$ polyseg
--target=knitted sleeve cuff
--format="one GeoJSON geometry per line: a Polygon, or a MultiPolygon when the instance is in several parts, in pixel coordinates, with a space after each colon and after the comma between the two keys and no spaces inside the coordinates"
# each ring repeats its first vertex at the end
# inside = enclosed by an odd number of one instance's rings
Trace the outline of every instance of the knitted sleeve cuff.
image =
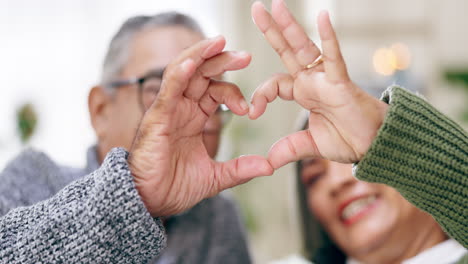
{"type": "Polygon", "coordinates": [[[354,173],[357,178],[364,181],[382,183],[395,188],[409,201],[419,208],[428,212],[435,218],[446,232],[466,247],[468,246],[468,228],[466,204],[468,195],[467,177],[468,173],[468,135],[462,128],[439,112],[423,99],[397,86],[391,86],[384,92],[382,100],[389,104],[389,111],[374,141],[366,154],[360,162],[354,166],[354,173]]]}
{"type": "Polygon", "coordinates": [[[96,232],[99,236],[114,234],[113,245],[109,250],[115,251],[118,249],[119,253],[111,256],[112,262],[125,260],[125,255],[133,257],[127,259],[140,259],[142,263],[149,256],[153,257],[158,255],[162,251],[166,245],[166,239],[164,226],[160,218],[153,218],[147,210],[136,188],[127,162],[128,152],[122,148],[114,148],[109,152],[100,168],[97,172],[98,174],[95,180],[97,186],[101,186],[103,195],[89,197],[96,200],[91,202],[97,205],[107,206],[101,209],[113,215],[107,216],[98,213],[99,209],[98,207],[96,213],[103,216],[103,220],[108,221],[106,225],[98,225],[90,232],[96,232]]]}
{"type": "Polygon", "coordinates": [[[0,258],[8,263],[145,263],[159,254],[165,245],[166,240],[164,228],[160,219],[153,219],[145,207],[135,187],[127,162],[128,153],[124,149],[118,148],[109,152],[100,168],[89,175],[83,177],[69,184],[58,193],[49,199],[28,207],[15,208],[0,218],[0,258]]]}

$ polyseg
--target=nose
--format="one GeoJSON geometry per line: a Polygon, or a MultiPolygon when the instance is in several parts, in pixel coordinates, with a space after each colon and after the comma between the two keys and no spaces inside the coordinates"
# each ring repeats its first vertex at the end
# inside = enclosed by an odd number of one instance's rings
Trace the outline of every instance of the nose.
{"type": "Polygon", "coordinates": [[[352,175],[352,164],[341,164],[332,162],[334,163],[329,169],[328,181],[329,189],[329,194],[333,197],[337,197],[340,193],[353,186],[358,180],[352,175]]]}

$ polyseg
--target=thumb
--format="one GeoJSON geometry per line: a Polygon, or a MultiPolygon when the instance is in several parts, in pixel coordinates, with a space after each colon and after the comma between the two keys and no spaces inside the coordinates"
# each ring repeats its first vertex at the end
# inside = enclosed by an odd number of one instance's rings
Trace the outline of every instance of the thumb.
{"type": "Polygon", "coordinates": [[[310,135],[310,130],[303,130],[289,135],[281,139],[274,144],[269,151],[268,155],[268,159],[270,163],[273,167],[275,169],[279,168],[291,162],[297,161],[304,158],[309,157],[321,157],[320,153],[311,134],[310,135]]]}
{"type": "Polygon", "coordinates": [[[254,178],[262,176],[268,176],[273,174],[274,170],[266,158],[261,156],[255,155],[248,155],[246,156],[241,156],[235,159],[230,160],[225,162],[217,162],[215,166],[217,167],[216,171],[215,184],[215,193],[219,192],[225,189],[233,187],[247,182],[254,178]]]}

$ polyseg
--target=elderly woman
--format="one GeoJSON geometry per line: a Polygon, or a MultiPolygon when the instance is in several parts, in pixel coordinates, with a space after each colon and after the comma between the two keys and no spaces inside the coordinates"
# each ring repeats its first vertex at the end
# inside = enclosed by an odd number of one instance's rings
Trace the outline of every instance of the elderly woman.
{"type": "MultiPolygon", "coordinates": [[[[307,257],[317,263],[443,263],[455,263],[467,254],[467,250],[455,240],[449,237],[431,215],[419,209],[407,201],[396,189],[384,184],[372,183],[357,180],[352,174],[352,165],[339,163],[320,158],[302,159],[296,163],[297,172],[296,182],[304,251],[307,257]]],[[[307,129],[306,119],[302,118],[301,129],[307,129]]]]}
{"type": "MultiPolygon", "coordinates": [[[[465,131],[420,99],[398,88],[391,89],[385,98],[390,106],[367,95],[349,80],[333,29],[326,13],[319,16],[319,29],[323,46],[323,60],[316,60],[320,53],[280,1],[274,1],[274,21],[259,3],[253,5],[255,22],[280,54],[290,73],[275,76],[257,91],[253,98],[253,107],[249,109],[238,86],[210,80],[225,71],[245,68],[251,57],[224,52],[225,40],[221,37],[202,41],[184,51],[166,68],[159,94],[144,116],[130,152],[117,148],[109,152],[102,166],[93,173],[68,185],[53,197],[28,207],[17,208],[0,217],[0,259],[8,263],[94,263],[146,263],[164,248],[165,236],[160,217],[183,212],[203,199],[214,195],[222,190],[244,183],[255,177],[272,174],[273,170],[287,163],[309,157],[330,159],[339,162],[359,162],[356,177],[369,181],[378,181],[395,188],[409,201],[432,215],[448,234],[466,247],[468,243],[466,216],[466,186],[468,139],[465,131]],[[265,110],[266,104],[278,96],[294,101],[310,111],[309,128],[282,139],[272,147],[267,159],[259,156],[245,156],[221,163],[211,159],[203,142],[203,127],[222,102],[236,114],[256,118],[265,110]],[[188,144],[193,151],[186,152],[188,144]]],[[[345,220],[329,220],[356,228],[370,214],[384,209],[383,192],[366,189],[366,199],[356,202],[355,192],[346,203],[335,199],[345,220]]],[[[337,237],[334,225],[326,229],[346,253],[360,261],[369,261],[361,249],[366,249],[371,256],[375,248],[361,248],[337,237]]],[[[412,244],[416,250],[410,255],[421,255],[425,248],[412,244]]],[[[435,231],[430,241],[440,240],[442,233],[435,231]]],[[[393,256],[383,262],[401,261],[393,256]]],[[[317,214],[321,221],[327,221],[324,214],[317,214]]],[[[333,195],[343,195],[347,193],[332,191],[333,195]]],[[[395,252],[386,250],[385,255],[390,256],[395,252]]]]}
{"type": "Polygon", "coordinates": [[[310,260],[320,263],[449,263],[468,261],[466,250],[468,244],[466,211],[467,197],[466,190],[468,139],[466,131],[440,113],[422,99],[397,86],[391,87],[385,92],[382,101],[372,98],[350,80],[334,31],[327,13],[323,11],[317,19],[323,54],[307,36],[304,30],[289,12],[282,0],[273,0],[271,15],[259,1],[253,5],[252,10],[254,21],[281,58],[289,73],[275,75],[257,89],[253,97],[249,115],[253,120],[263,113],[267,104],[277,97],[295,101],[308,111],[308,119],[303,129],[280,140],[271,148],[268,159],[274,169],[293,161],[299,161],[298,168],[300,199],[303,210],[304,235],[306,243],[306,254],[310,260]],[[352,174],[352,162],[356,163],[354,172],[357,178],[368,182],[357,181],[352,174]]]}

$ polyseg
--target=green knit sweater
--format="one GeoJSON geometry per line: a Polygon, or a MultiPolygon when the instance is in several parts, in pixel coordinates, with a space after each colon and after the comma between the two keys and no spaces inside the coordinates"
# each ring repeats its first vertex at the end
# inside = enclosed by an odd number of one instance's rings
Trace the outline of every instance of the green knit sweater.
{"type": "Polygon", "coordinates": [[[357,178],[365,181],[382,183],[391,186],[396,189],[409,201],[419,208],[431,214],[445,231],[465,247],[468,248],[468,220],[467,215],[468,199],[468,136],[465,130],[435,109],[423,99],[397,86],[392,86],[384,93],[383,100],[389,104],[389,110],[384,122],[368,152],[355,168],[355,174],[357,178]]]}

